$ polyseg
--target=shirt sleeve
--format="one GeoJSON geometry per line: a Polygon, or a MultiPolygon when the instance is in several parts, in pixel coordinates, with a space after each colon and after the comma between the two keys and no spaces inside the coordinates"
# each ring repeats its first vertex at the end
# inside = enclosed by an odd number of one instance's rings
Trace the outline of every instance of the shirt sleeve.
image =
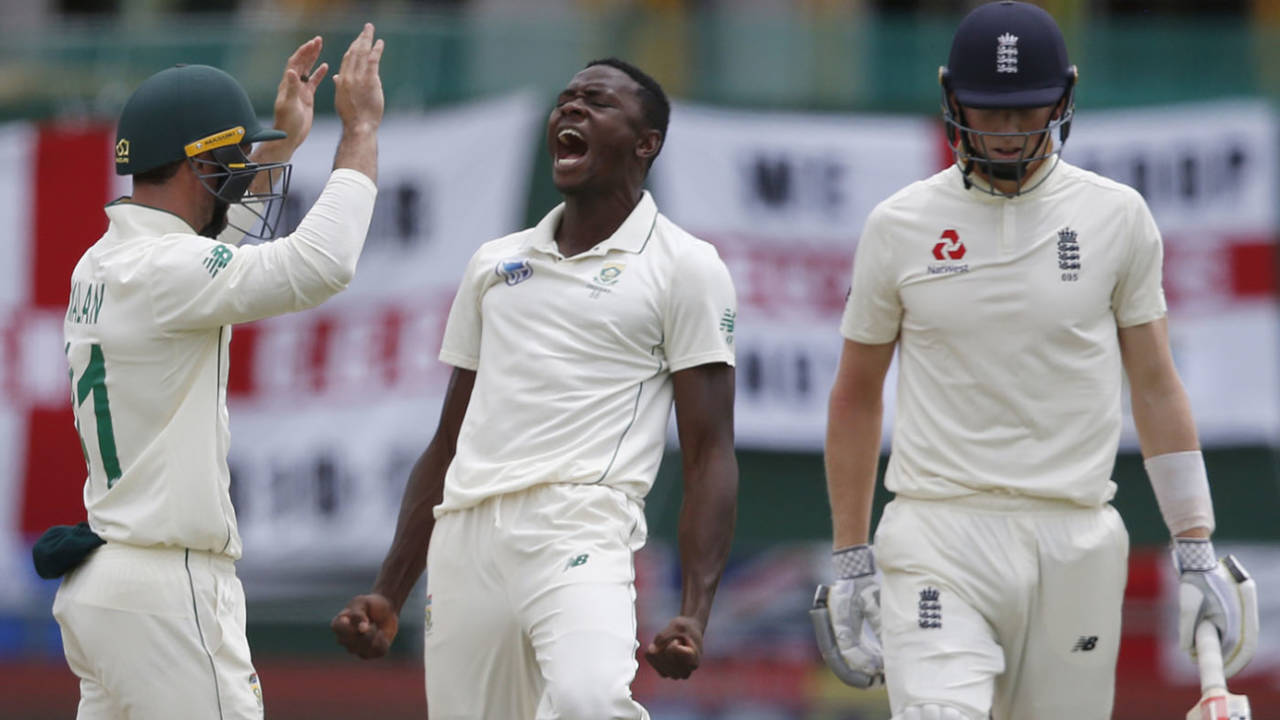
{"type": "Polygon", "coordinates": [[[710,244],[700,242],[675,265],[677,269],[668,291],[663,322],[665,355],[671,372],[711,363],[735,364],[734,342],[737,308],[736,293],[728,269],[710,244]]]}
{"type": "Polygon", "coordinates": [[[466,370],[478,370],[482,325],[481,301],[492,269],[484,258],[482,246],[470,259],[450,309],[439,355],[441,362],[466,370]]]}
{"type": "Polygon", "coordinates": [[[234,324],[313,307],[345,288],[351,280],[367,233],[376,197],[376,186],[367,176],[352,169],[334,170],[320,196],[293,234],[264,244],[238,247],[203,237],[186,235],[166,237],[152,255],[148,281],[157,324],[168,330],[184,330],[234,324]]]}
{"type": "Polygon", "coordinates": [[[1120,269],[1112,297],[1112,305],[1118,327],[1129,327],[1143,324],[1158,319],[1166,314],[1167,307],[1162,285],[1162,265],[1163,249],[1161,236],[1154,220],[1145,202],[1135,191],[1135,195],[1128,238],[1128,259],[1120,269]]]}
{"type": "Polygon", "coordinates": [[[878,207],[868,218],[855,252],[850,289],[841,323],[841,335],[847,339],[868,344],[882,344],[894,341],[899,335],[903,311],[897,285],[897,273],[893,265],[889,239],[884,231],[885,222],[882,211],[878,207]]]}

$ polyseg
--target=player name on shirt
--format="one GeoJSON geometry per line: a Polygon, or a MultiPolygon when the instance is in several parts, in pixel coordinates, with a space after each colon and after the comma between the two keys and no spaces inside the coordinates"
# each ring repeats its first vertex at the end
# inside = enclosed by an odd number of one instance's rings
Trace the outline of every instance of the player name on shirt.
{"type": "Polygon", "coordinates": [[[101,282],[94,283],[81,281],[73,281],[66,319],[67,322],[79,324],[96,324],[105,298],[105,283],[101,282]]]}

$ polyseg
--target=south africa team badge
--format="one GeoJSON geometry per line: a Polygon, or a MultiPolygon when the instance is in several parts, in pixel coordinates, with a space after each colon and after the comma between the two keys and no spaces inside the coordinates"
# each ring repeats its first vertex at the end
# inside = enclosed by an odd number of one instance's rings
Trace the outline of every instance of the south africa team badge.
{"type": "Polygon", "coordinates": [[[625,265],[617,263],[606,263],[599,272],[596,278],[596,282],[605,285],[611,285],[615,284],[625,268],[625,265]]]}
{"type": "Polygon", "coordinates": [[[263,697],[260,682],[258,676],[256,673],[250,673],[248,681],[251,689],[261,710],[264,706],[263,697]]]}
{"type": "Polygon", "coordinates": [[[592,280],[587,283],[587,287],[590,292],[590,297],[594,299],[613,291],[609,289],[618,282],[620,276],[625,268],[623,263],[605,263],[592,280]]]}

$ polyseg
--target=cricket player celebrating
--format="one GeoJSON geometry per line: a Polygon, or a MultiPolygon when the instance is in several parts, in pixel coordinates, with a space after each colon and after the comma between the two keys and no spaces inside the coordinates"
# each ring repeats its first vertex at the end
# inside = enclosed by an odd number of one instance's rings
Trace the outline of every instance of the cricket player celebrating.
{"type": "Polygon", "coordinates": [[[170,67],[143,81],[127,102],[120,117],[115,155],[117,173],[133,176],[133,195],[108,205],[109,229],[84,254],[74,269],[64,329],[76,424],[89,470],[83,493],[89,523],[47,532],[34,550],[37,569],[46,578],[65,574],[53,604],[69,666],[80,679],[79,719],[262,719],[262,693],[246,641],[244,595],[233,566],[243,551],[229,494],[227,386],[230,325],[316,306],[349,284],[365,239],[376,195],[376,133],[384,108],[378,69],[383,46],[367,24],[345,54],[334,82],[343,131],[331,175],[315,205],[291,235],[262,245],[235,246],[249,228],[269,238],[288,188],[289,160],[312,126],[314,92],[328,71],[327,63],[313,69],[323,42],[317,37],[299,47],[287,62],[275,103],[274,129],[260,127],[245,90],[222,70],[200,65],[170,67]]]}
{"type": "Polygon", "coordinates": [[[661,215],[642,183],[665,138],[670,108],[659,84],[626,62],[611,59],[590,63],[560,93],[546,127],[554,182],[565,201],[531,229],[486,243],[472,256],[448,317],[440,358],[454,367],[437,431],[410,474],[393,542],[371,593],[354,598],[331,624],[342,645],[364,658],[381,656],[397,634],[399,612],[425,565],[428,571],[425,665],[428,708],[432,719],[588,720],[648,718],[629,690],[637,668],[633,553],[646,539],[642,501],[656,477],[673,398],[683,456],[684,500],[678,528],[684,590],[680,613],[647,645],[646,658],[664,677],[687,678],[698,665],[713,597],[730,545],[736,507],[737,467],[733,449],[733,325],[737,305],[729,273],[712,246],[687,234],[661,215]]]}
{"type": "Polygon", "coordinates": [[[845,341],[829,405],[826,468],[833,513],[836,585],[820,589],[813,613],[823,655],[841,679],[864,688],[884,676],[896,720],[1064,719],[1110,718],[1128,548],[1127,531],[1109,502],[1116,488],[1110,479],[1120,433],[1122,368],[1129,380],[1134,416],[1148,475],[1174,542],[1174,561],[1181,578],[1179,634],[1187,651],[1201,619],[1219,629],[1228,676],[1247,664],[1256,647],[1258,627],[1252,583],[1237,562],[1218,563],[1209,538],[1215,520],[1206,475],[1187,398],[1171,356],[1161,287],[1161,237],[1142,198],[1133,189],[1072,166],[1058,158],[1072,121],[1075,72],[1055,20],[1033,4],[1000,2],[979,6],[959,24],[942,78],[944,120],[956,164],[889,197],[871,213],[858,246],[842,331],[845,341]],[[899,354],[898,404],[885,486],[896,494],[876,529],[874,551],[867,541],[880,438],[883,383],[896,347],[899,354]]]}

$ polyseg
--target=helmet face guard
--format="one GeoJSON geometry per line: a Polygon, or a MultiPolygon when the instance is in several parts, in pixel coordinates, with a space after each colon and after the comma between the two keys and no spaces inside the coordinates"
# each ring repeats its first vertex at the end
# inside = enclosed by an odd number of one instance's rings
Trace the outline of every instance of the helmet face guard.
{"type": "Polygon", "coordinates": [[[289,162],[266,163],[254,163],[246,156],[241,144],[246,131],[241,127],[236,127],[188,144],[184,150],[202,186],[223,203],[240,205],[246,208],[256,220],[251,227],[244,227],[228,222],[230,226],[250,237],[261,239],[270,239],[276,236],[290,182],[292,166],[289,162]],[[268,186],[265,192],[253,193],[248,190],[260,173],[266,173],[268,186]],[[204,152],[209,152],[210,159],[199,157],[204,152]]]}
{"type": "Polygon", "coordinates": [[[950,87],[945,69],[940,73],[942,88],[942,110],[948,144],[962,173],[966,189],[976,188],[992,195],[1014,197],[1033,190],[1045,181],[1056,166],[1069,133],[1074,113],[1074,66],[1072,75],[1055,104],[1056,112],[1041,129],[1023,132],[987,132],[970,127],[965,117],[964,108],[950,87]],[[989,140],[1010,137],[1022,139],[1022,148],[1017,158],[1010,160],[994,160],[989,150],[989,140]],[[1000,191],[990,183],[974,184],[970,175],[976,170],[988,179],[1015,182],[1015,189],[1011,192],[1000,191]],[[1033,185],[1025,185],[1031,166],[1038,168],[1042,162],[1053,162],[1033,185]]]}

